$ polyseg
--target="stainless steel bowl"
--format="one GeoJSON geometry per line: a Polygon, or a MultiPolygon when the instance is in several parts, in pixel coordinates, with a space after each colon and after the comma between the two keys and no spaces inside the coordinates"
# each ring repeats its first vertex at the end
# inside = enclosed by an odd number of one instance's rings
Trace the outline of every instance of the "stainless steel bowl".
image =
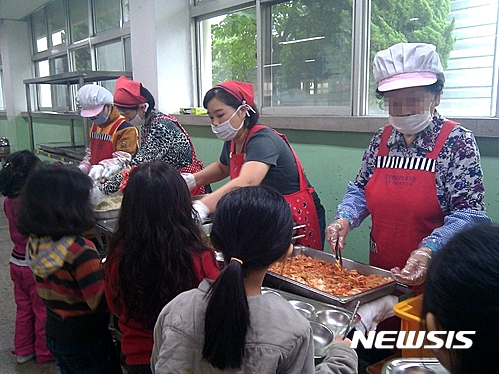
{"type": "Polygon", "coordinates": [[[313,333],[314,345],[314,354],[315,358],[322,358],[326,356],[327,351],[330,346],[334,341],[334,333],[328,328],[324,325],[316,322],[310,321],[310,324],[312,328],[313,333]]]}
{"type": "Polygon", "coordinates": [[[306,318],[309,319],[313,317],[315,310],[314,306],[306,302],[295,300],[289,300],[289,303],[299,312],[306,318]]]}
{"type": "Polygon", "coordinates": [[[315,316],[318,322],[323,324],[327,326],[333,333],[337,334],[341,334],[345,329],[349,321],[350,316],[346,313],[338,310],[330,309],[322,310],[315,313],[315,316]]]}
{"type": "Polygon", "coordinates": [[[101,202],[94,207],[94,214],[97,220],[105,220],[110,219],[117,218],[119,214],[121,206],[121,201],[124,195],[120,192],[117,192],[110,195],[104,197],[101,202]]]}
{"type": "Polygon", "coordinates": [[[381,371],[382,374],[450,374],[439,362],[436,358],[397,358],[389,361],[384,364],[381,371]]]}

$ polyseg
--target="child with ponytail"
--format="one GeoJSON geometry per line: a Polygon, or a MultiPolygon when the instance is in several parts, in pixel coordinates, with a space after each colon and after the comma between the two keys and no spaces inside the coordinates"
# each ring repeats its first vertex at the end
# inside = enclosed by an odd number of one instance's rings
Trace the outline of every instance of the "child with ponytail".
{"type": "Polygon", "coordinates": [[[277,261],[284,260],[292,251],[293,220],[289,206],[280,193],[268,187],[258,186],[236,188],[220,199],[212,219],[213,223],[210,239],[215,248],[223,253],[226,266],[215,282],[203,281],[198,288],[180,294],[164,307],[155,325],[151,370],[157,374],[180,372],[211,373],[217,372],[244,373],[357,373],[357,355],[348,345],[350,340],[341,341],[340,336],[330,348],[323,362],[315,367],[312,329],[308,321],[283,298],[271,293],[261,294],[262,283],[268,268],[277,261]]]}

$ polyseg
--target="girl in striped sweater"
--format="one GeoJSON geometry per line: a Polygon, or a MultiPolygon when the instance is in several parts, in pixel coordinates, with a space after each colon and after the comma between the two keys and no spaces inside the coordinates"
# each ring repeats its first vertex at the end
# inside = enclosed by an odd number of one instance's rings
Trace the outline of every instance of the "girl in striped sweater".
{"type": "Polygon", "coordinates": [[[27,180],[25,192],[21,199],[18,222],[21,230],[29,236],[26,259],[34,273],[38,291],[47,309],[46,335],[48,347],[56,359],[62,374],[83,373],[99,374],[121,373],[121,369],[108,327],[109,313],[104,294],[104,285],[103,272],[98,253],[93,243],[81,235],[96,224],[89,198],[92,181],[75,166],[55,165],[45,165],[34,171],[27,180]]]}

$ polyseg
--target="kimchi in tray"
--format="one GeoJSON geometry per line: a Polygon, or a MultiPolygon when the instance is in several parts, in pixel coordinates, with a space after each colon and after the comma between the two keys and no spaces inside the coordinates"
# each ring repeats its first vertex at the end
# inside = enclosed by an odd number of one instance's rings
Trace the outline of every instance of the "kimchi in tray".
{"type": "Polygon", "coordinates": [[[343,262],[344,268],[340,267],[333,255],[306,247],[296,246],[294,252],[288,259],[283,268],[282,263],[277,263],[270,269],[264,281],[264,285],[311,298],[316,300],[346,307],[357,301],[367,302],[391,293],[397,286],[389,271],[363,264],[344,258],[343,262]]]}

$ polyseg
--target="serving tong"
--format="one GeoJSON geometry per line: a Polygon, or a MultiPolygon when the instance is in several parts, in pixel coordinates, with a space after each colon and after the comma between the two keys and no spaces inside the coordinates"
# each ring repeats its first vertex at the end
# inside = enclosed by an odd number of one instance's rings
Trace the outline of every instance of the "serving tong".
{"type": "MultiPolygon", "coordinates": [[[[296,234],[291,237],[293,245],[298,239],[305,237],[305,234],[296,234]]],[[[299,230],[301,229],[305,230],[306,226],[305,224],[301,224],[303,225],[298,225],[293,227],[293,233],[295,233],[299,230]]],[[[284,259],[281,263],[280,275],[283,275],[285,264],[286,266],[287,259],[284,259]]]]}
{"type": "Polygon", "coordinates": [[[349,332],[352,327],[353,321],[355,320],[360,303],[360,300],[358,300],[351,316],[349,320],[345,330],[342,335],[342,339],[345,339],[349,332]]]}
{"type": "MultiPolygon", "coordinates": [[[[293,232],[296,233],[297,231],[301,229],[305,230],[306,229],[306,225],[304,224],[300,225],[298,225],[293,227],[293,232]]],[[[305,237],[305,234],[295,234],[297,235],[293,235],[292,238],[293,243],[295,243],[295,241],[301,238],[305,237]]]]}
{"type": "Polygon", "coordinates": [[[343,268],[343,262],[342,257],[341,250],[339,247],[339,236],[336,240],[334,251],[335,251],[335,257],[338,264],[343,268]]]}

